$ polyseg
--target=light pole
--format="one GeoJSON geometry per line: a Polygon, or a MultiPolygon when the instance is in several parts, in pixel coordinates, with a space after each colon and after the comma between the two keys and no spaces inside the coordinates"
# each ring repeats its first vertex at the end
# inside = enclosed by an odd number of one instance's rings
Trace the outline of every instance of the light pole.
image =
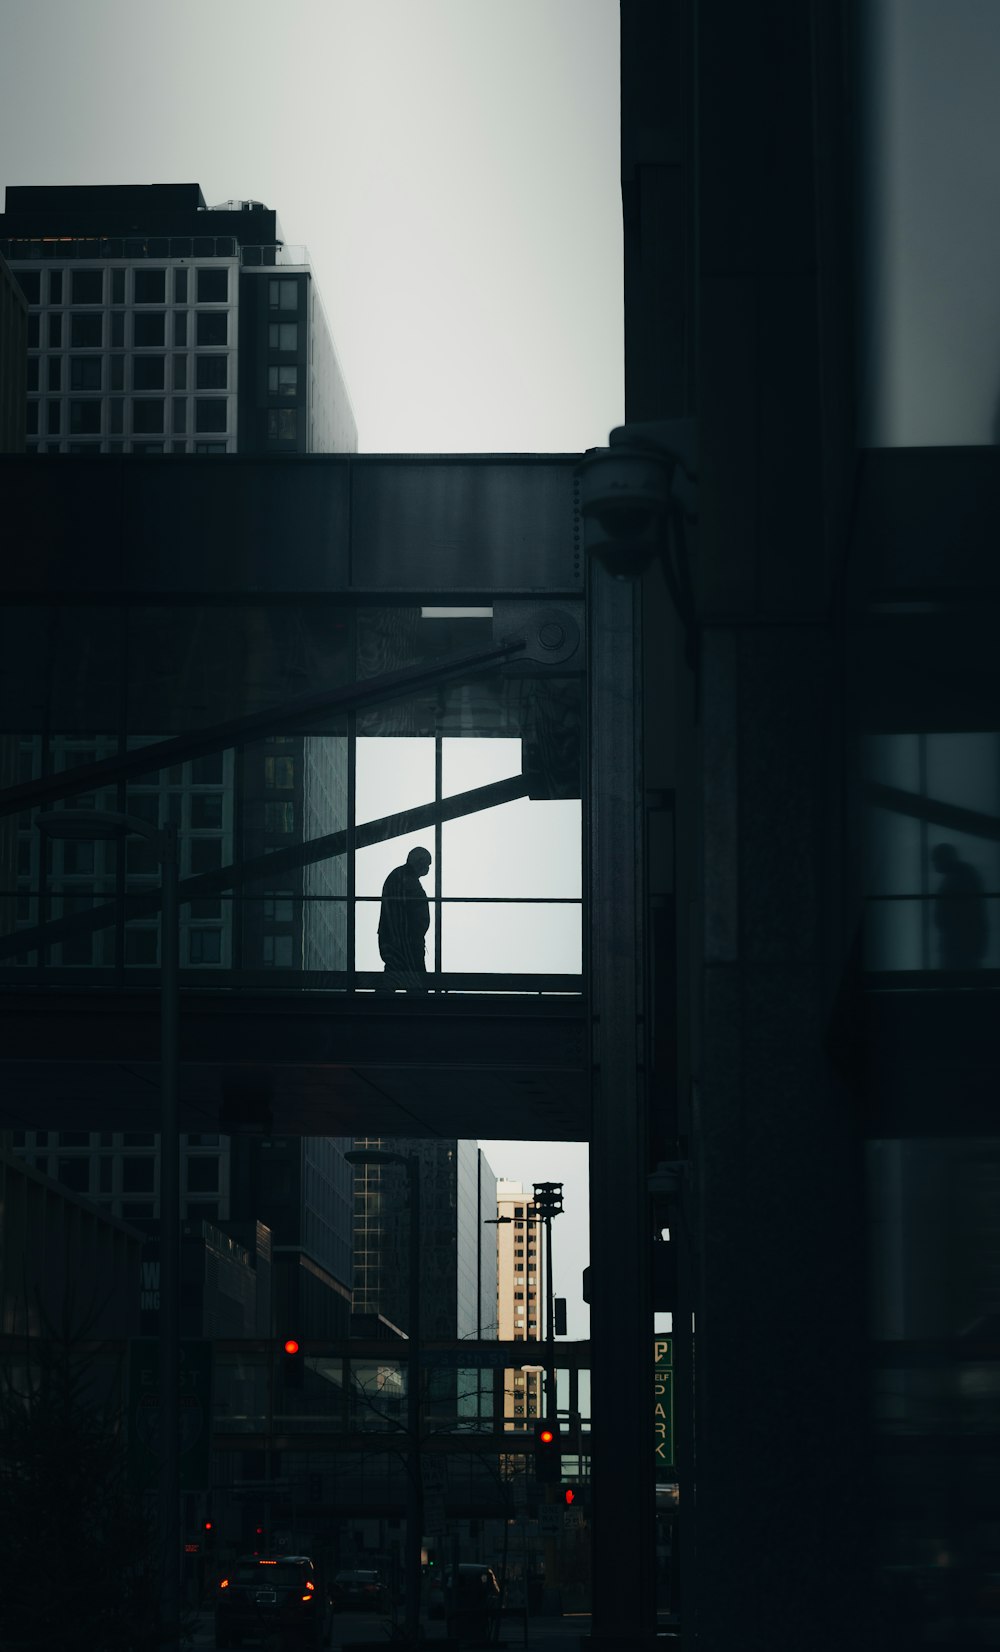
{"type": "Polygon", "coordinates": [[[407,1430],[409,1450],[406,1508],[406,1541],[404,1567],[407,1641],[415,1648],[419,1640],[423,1506],[420,1445],[420,1231],[420,1161],[418,1156],[379,1149],[358,1149],[347,1152],[343,1157],[352,1165],[392,1163],[402,1165],[407,1173],[410,1217],[409,1294],[408,1332],[410,1343],[407,1386],[407,1430]]]}
{"type": "Polygon", "coordinates": [[[555,1372],[554,1329],[554,1302],[552,1272],[552,1219],[563,1211],[563,1184],[551,1182],[533,1184],[534,1213],[545,1223],[546,1245],[546,1401],[547,1421],[555,1427],[558,1420],[555,1372]]]}
{"type": "Polygon", "coordinates": [[[178,1025],[179,981],[179,923],[177,827],[169,821],[160,829],[137,817],[113,811],[77,808],[46,811],[36,816],[35,824],[45,837],[81,841],[122,841],[131,834],[150,841],[160,862],[161,890],[160,964],[161,1002],[160,1113],[160,1172],[159,1415],[160,1474],[159,1479],[159,1523],[161,1542],[161,1622],[166,1647],[178,1646],[180,1606],[180,1467],[179,1434],[180,1368],[178,1025]]]}

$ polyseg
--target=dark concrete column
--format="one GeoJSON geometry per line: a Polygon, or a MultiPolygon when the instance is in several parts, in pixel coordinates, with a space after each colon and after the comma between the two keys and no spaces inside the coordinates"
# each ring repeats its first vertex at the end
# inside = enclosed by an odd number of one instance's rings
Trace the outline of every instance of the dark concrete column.
{"type": "Polygon", "coordinates": [[[589,951],[592,1029],[591,1241],[593,1473],[593,1638],[620,1651],[650,1642],[655,1631],[654,1462],[650,1272],[651,1245],[647,1210],[645,1096],[640,1066],[642,798],[639,668],[639,583],[612,578],[598,563],[590,564],[589,951]]]}

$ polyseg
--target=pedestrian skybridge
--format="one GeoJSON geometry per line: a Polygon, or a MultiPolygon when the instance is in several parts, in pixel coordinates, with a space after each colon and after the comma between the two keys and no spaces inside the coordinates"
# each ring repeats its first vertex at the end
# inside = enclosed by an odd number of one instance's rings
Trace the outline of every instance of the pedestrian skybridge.
{"type": "Polygon", "coordinates": [[[31,458],[4,461],[6,496],[21,555],[4,568],[0,697],[0,980],[6,1122],[92,1120],[127,1129],[155,1111],[162,891],[156,840],[137,831],[65,837],[50,817],[68,809],[176,829],[179,851],[182,1104],[185,1128],[263,1124],[311,1134],[496,1134],[498,1107],[511,1137],[586,1136],[583,872],[585,644],[573,459],[310,459],[295,462],[31,458]],[[417,844],[431,854],[425,975],[385,971],[377,939],[382,883],[417,844]]]}

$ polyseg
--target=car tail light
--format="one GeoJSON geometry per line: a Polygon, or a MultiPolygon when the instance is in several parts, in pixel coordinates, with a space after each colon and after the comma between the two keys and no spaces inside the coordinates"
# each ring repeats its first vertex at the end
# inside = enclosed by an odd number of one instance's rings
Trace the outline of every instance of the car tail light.
{"type": "Polygon", "coordinates": [[[311,1592],[315,1590],[315,1585],[313,1581],[307,1579],[305,1586],[306,1590],[311,1592]]]}
{"type": "Polygon", "coordinates": [[[227,1589],[229,1586],[229,1578],[224,1578],[220,1580],[219,1587],[221,1589],[227,1589]]]}
{"type": "Polygon", "coordinates": [[[302,1601],[306,1602],[311,1601],[314,1597],[312,1594],[306,1593],[301,1596],[302,1601]]]}

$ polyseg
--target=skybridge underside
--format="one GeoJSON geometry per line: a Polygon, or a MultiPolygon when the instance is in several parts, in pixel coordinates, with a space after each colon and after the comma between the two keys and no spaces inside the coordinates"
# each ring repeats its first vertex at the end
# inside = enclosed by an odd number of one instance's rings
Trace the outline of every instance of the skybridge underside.
{"type": "MultiPolygon", "coordinates": [[[[585,1011],[581,999],[495,1000],[398,996],[348,1004],[334,996],[266,993],[223,995],[184,993],[181,1021],[180,1105],[182,1130],[335,1135],[583,1140],[589,1136],[585,1011]]],[[[157,994],[57,992],[0,994],[0,1039],[4,1053],[0,1128],[16,1128],[154,1130],[158,1127],[159,1004],[157,994]]]]}

